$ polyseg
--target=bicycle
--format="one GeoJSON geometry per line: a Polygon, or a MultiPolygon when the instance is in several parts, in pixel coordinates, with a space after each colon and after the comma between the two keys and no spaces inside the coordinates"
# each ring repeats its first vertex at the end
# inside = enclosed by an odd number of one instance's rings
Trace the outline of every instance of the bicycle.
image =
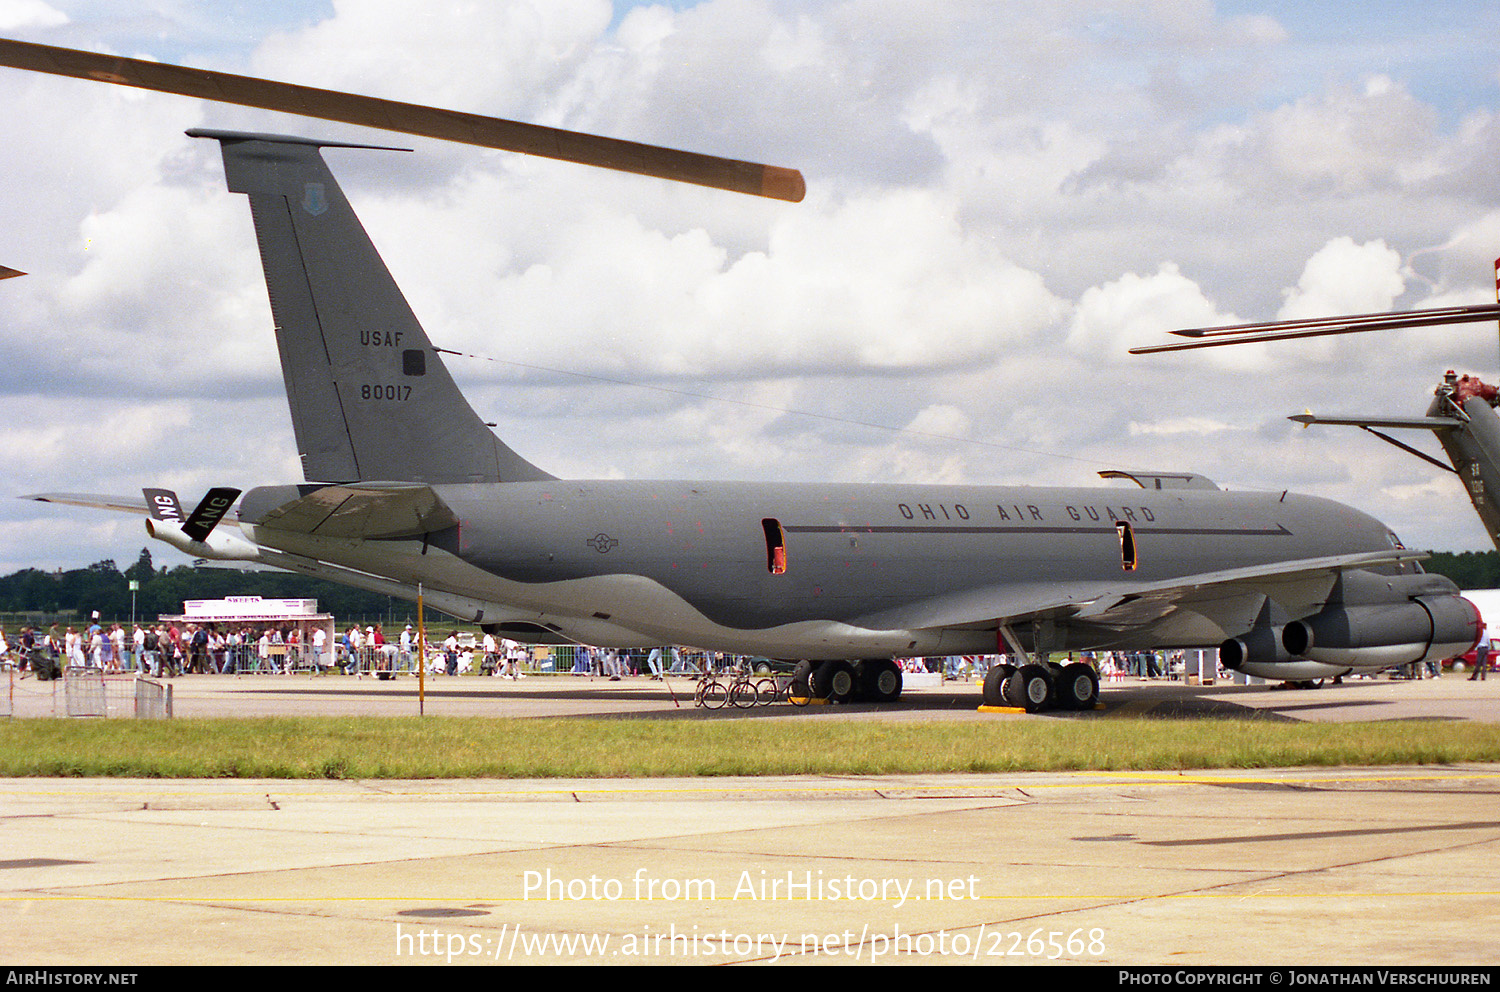
{"type": "Polygon", "coordinates": [[[727,690],[730,703],[739,708],[751,708],[757,705],[767,705],[775,700],[776,692],[775,683],[769,679],[752,679],[752,672],[746,668],[737,668],[727,690]]]}
{"type": "Polygon", "coordinates": [[[694,699],[695,706],[711,709],[717,709],[723,707],[728,700],[728,687],[713,671],[705,671],[700,677],[695,688],[694,699]]]}
{"type": "Polygon", "coordinates": [[[723,673],[706,672],[699,678],[694,697],[695,705],[715,710],[726,705],[747,709],[784,700],[795,706],[807,706],[809,699],[805,685],[798,689],[795,676],[757,677],[749,669],[735,668],[726,680],[723,673]]]}

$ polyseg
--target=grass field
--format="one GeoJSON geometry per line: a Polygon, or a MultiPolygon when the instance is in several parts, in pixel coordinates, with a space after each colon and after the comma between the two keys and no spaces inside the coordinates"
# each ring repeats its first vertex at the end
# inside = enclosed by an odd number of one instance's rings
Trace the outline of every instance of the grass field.
{"type": "Polygon", "coordinates": [[[271,778],[443,778],[745,776],[812,774],[859,775],[914,773],[1357,766],[1500,761],[1500,725],[1464,722],[1408,721],[1373,723],[1293,724],[1252,721],[1140,720],[893,724],[855,722],[559,720],[460,718],[308,718],[150,720],[146,721],[15,720],[0,725],[0,776],[271,778]]]}

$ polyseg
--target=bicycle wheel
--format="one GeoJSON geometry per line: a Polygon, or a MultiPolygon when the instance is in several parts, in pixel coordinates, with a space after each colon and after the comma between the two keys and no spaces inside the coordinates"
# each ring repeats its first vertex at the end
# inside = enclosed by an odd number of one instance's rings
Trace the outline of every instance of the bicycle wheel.
{"type": "Polygon", "coordinates": [[[759,702],[757,685],[747,680],[734,682],[729,691],[729,700],[736,708],[753,708],[759,702]]]}
{"type": "Polygon", "coordinates": [[[770,677],[758,680],[755,684],[756,689],[757,703],[767,705],[773,703],[778,699],[779,691],[776,681],[770,677]]]}
{"type": "Polygon", "coordinates": [[[715,677],[704,681],[700,686],[697,696],[698,704],[709,709],[717,709],[723,707],[728,700],[728,691],[726,685],[715,677]]]}

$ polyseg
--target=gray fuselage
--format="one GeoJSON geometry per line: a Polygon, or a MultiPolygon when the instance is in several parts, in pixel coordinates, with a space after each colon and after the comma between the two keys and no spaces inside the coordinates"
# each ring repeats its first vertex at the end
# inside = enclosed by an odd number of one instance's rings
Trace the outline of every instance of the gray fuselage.
{"type": "MultiPolygon", "coordinates": [[[[1194,575],[1286,561],[1391,549],[1396,537],[1378,520],[1335,502],[1293,494],[1133,489],[550,480],[546,482],[434,486],[461,523],[420,546],[411,540],[343,543],[258,532],[268,543],[495,604],[485,619],[537,623],[592,643],[667,642],[799,657],[858,657],[892,653],[995,650],[995,618],[1023,614],[1046,604],[1087,602],[1103,593],[1194,575]],[[1122,527],[1134,542],[1135,568],[1127,570],[1122,556],[1122,527]],[[778,572],[774,544],[785,547],[778,572]]],[[[1125,630],[1073,624],[1056,647],[1215,645],[1227,635],[1220,625],[1176,619],[1125,630]]]]}

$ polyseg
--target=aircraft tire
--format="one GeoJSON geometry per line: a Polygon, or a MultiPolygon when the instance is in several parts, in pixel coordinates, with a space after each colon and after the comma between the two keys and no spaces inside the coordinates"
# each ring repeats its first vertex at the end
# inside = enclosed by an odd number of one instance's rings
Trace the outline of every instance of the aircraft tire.
{"type": "Polygon", "coordinates": [[[1050,674],[1044,666],[1031,664],[1019,668],[1013,677],[1017,683],[1022,705],[1028,713],[1044,712],[1055,704],[1057,694],[1050,674]]]}
{"type": "Polygon", "coordinates": [[[983,701],[986,706],[1003,707],[1010,705],[1007,701],[1004,692],[1004,684],[1006,680],[1014,671],[1014,666],[997,664],[991,666],[987,671],[983,684],[983,701]]]}
{"type": "Polygon", "coordinates": [[[814,666],[808,661],[799,661],[794,670],[788,688],[788,697],[794,699],[809,700],[812,696],[810,681],[814,666]]]}
{"type": "Polygon", "coordinates": [[[1022,669],[1005,666],[1010,669],[1004,677],[1002,685],[1002,697],[1004,701],[1004,705],[1016,708],[1025,708],[1024,680],[1022,674],[1022,669]]]}
{"type": "Polygon", "coordinates": [[[858,687],[858,681],[853,666],[846,661],[836,660],[821,662],[813,671],[809,680],[813,698],[825,698],[832,702],[845,703],[852,701],[858,687]]]}
{"type": "Polygon", "coordinates": [[[859,698],[878,703],[891,703],[897,701],[902,693],[903,681],[901,670],[894,662],[887,659],[874,659],[861,662],[858,667],[859,685],[859,698]]]}
{"type": "Polygon", "coordinates": [[[1092,667],[1078,661],[1062,668],[1056,682],[1058,701],[1063,708],[1071,710],[1088,710],[1094,708],[1098,701],[1099,687],[1098,677],[1092,667]]]}

